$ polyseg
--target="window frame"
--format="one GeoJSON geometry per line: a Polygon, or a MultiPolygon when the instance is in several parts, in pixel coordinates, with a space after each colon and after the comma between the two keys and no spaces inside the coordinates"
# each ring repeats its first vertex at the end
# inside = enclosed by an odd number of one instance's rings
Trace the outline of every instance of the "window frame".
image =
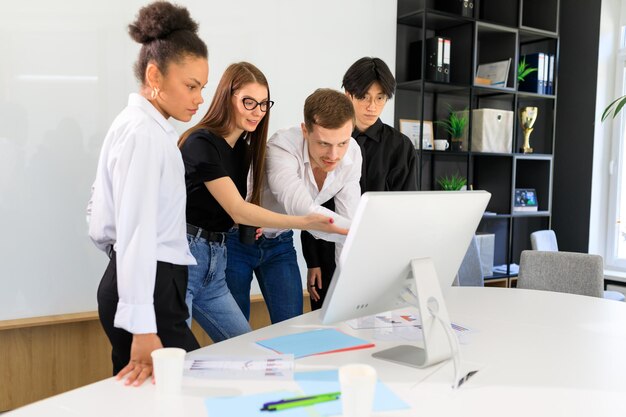
{"type": "MultiPolygon", "coordinates": [[[[613,121],[613,127],[611,135],[611,144],[609,166],[609,187],[605,255],[605,268],[622,271],[626,271],[626,257],[622,258],[618,256],[620,225],[622,221],[626,224],[626,200],[623,207],[619,204],[622,197],[623,180],[626,183],[626,178],[621,178],[625,175],[626,163],[626,119],[624,115],[625,107],[613,121]]],[[[620,47],[617,53],[615,68],[615,84],[614,97],[621,97],[626,95],[626,26],[621,26],[620,47]]]]}

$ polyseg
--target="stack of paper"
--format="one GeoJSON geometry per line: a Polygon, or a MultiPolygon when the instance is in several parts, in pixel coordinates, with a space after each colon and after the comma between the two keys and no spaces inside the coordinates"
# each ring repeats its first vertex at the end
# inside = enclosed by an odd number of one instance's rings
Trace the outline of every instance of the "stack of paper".
{"type": "MultiPolygon", "coordinates": [[[[246,416],[246,417],[263,416],[267,417],[270,413],[260,410],[264,403],[304,395],[314,395],[340,390],[337,370],[314,372],[296,373],[296,380],[303,392],[283,391],[277,391],[258,394],[233,397],[209,398],[205,400],[205,407],[210,417],[217,417],[246,416]]],[[[337,400],[304,407],[292,408],[280,411],[280,417],[323,417],[340,415],[342,410],[341,401],[337,400]]],[[[384,412],[410,409],[409,405],[397,396],[387,385],[378,380],[374,397],[373,412],[384,412]]]]}
{"type": "Polygon", "coordinates": [[[282,354],[293,354],[296,359],[308,356],[322,354],[334,353],[358,349],[369,348],[376,346],[369,341],[348,335],[336,329],[321,329],[306,332],[287,335],[269,339],[257,341],[257,344],[282,354]]]}

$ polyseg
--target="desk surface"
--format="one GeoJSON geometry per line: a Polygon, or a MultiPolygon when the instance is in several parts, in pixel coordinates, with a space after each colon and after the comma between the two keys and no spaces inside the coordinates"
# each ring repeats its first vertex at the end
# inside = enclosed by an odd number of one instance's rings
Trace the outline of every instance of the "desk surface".
{"type": "MultiPolygon", "coordinates": [[[[461,345],[462,361],[482,366],[480,371],[459,390],[450,389],[452,369],[450,365],[437,366],[422,370],[410,368],[371,358],[372,353],[398,343],[376,340],[373,330],[353,330],[344,323],[338,326],[348,333],[373,340],[376,348],[304,358],[296,361],[296,371],[331,369],[347,363],[360,362],[369,363],[376,367],[380,379],[414,408],[410,411],[375,414],[382,416],[445,416],[503,415],[527,417],[533,415],[559,416],[626,415],[626,303],[567,294],[498,288],[466,288],[450,288],[446,298],[451,319],[474,330],[467,343],[461,345]]],[[[25,407],[10,413],[6,417],[35,416],[99,416],[108,417],[145,415],[158,416],[206,416],[203,399],[210,396],[227,396],[296,388],[293,381],[277,382],[225,381],[185,378],[182,397],[166,404],[156,401],[153,384],[145,384],[139,388],[126,387],[111,378],[25,407]]],[[[314,312],[197,351],[190,354],[252,355],[268,352],[255,344],[256,340],[318,328],[319,312],[314,312]]]]}

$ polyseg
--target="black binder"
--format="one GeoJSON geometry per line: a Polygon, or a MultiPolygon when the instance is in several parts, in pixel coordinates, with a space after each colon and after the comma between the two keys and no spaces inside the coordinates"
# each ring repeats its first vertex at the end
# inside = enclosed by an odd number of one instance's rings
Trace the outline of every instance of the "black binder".
{"type": "Polygon", "coordinates": [[[458,0],[460,5],[461,11],[460,9],[460,14],[465,17],[473,17],[474,15],[474,0],[458,0]]]}
{"type": "Polygon", "coordinates": [[[422,77],[422,41],[411,42],[409,49],[409,58],[407,72],[408,80],[415,80],[424,79],[428,81],[443,81],[444,76],[443,73],[443,38],[439,37],[434,37],[426,39],[425,61],[424,70],[425,72],[422,77]],[[441,51],[438,50],[441,43],[441,51]]]}

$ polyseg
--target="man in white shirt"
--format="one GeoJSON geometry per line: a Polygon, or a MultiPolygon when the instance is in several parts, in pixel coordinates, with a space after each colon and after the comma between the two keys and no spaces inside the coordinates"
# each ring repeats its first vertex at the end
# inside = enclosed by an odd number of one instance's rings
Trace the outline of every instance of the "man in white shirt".
{"type": "MultiPolygon", "coordinates": [[[[300,126],[279,130],[268,140],[266,159],[266,183],[262,199],[262,206],[273,211],[290,215],[300,215],[315,212],[332,217],[339,227],[348,228],[360,198],[361,153],[358,145],[351,135],[354,124],[354,109],[350,101],[343,93],[330,89],[318,89],[306,99],[304,107],[304,121],[300,126]],[[332,211],[322,205],[334,198],[336,210],[332,211]]],[[[227,241],[228,259],[226,278],[230,290],[245,315],[249,317],[249,297],[252,272],[255,272],[273,322],[278,322],[302,313],[302,289],[291,230],[264,229],[264,235],[256,242],[256,248],[241,243],[231,235],[227,241]]],[[[330,281],[323,282],[311,279],[308,284],[312,299],[320,302],[330,281]]],[[[329,256],[337,259],[345,236],[316,232],[311,232],[316,238],[338,243],[336,253],[329,256]]]]}

